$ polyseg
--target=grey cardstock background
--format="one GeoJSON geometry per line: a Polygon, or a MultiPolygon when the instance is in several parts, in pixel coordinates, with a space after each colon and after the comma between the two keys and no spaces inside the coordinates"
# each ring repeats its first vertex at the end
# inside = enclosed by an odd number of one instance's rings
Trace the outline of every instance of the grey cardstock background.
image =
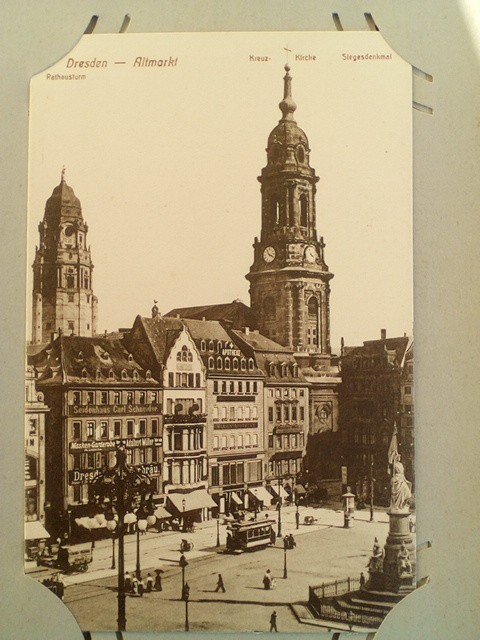
{"type": "MultiPolygon", "coordinates": [[[[28,79],[67,53],[79,39],[93,14],[100,15],[97,32],[118,32],[126,12],[133,16],[129,31],[334,30],[332,12],[338,13],[345,29],[368,29],[363,13],[370,11],[386,41],[406,60],[434,76],[433,84],[414,77],[414,101],[433,107],[434,116],[414,111],[414,224],[417,496],[418,544],[430,540],[433,547],[420,552],[418,562],[419,577],[429,576],[429,583],[400,603],[375,637],[382,640],[478,639],[479,554],[478,549],[480,383],[478,325],[480,279],[478,206],[480,191],[480,78],[479,70],[480,30],[472,36],[472,20],[461,7],[475,4],[466,0],[374,1],[231,1],[119,0],[113,4],[107,0],[52,0],[48,3],[4,0],[0,11],[1,71],[2,76],[0,135],[3,149],[1,239],[1,266],[3,310],[0,330],[2,353],[0,478],[2,490],[1,530],[2,552],[2,598],[0,602],[0,637],[16,639],[45,638],[68,640],[82,637],[74,618],[59,600],[23,575],[23,476],[23,390],[25,263],[29,269],[31,258],[25,255],[28,106],[28,79]]],[[[160,637],[152,634],[131,634],[127,637],[160,637]]]]}

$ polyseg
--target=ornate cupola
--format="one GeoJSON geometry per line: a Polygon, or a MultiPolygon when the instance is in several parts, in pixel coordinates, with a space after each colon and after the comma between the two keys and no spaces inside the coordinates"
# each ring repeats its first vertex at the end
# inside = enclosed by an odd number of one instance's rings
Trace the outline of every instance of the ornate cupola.
{"type": "Polygon", "coordinates": [[[37,344],[49,341],[53,333],[60,330],[67,335],[91,336],[96,332],[97,310],[97,298],[93,295],[92,284],[93,265],[90,250],[87,244],[88,227],[83,218],[81,205],[73,190],[65,181],[65,169],[62,169],[60,184],[56,186],[46,203],[44,217],[39,225],[40,243],[36,249],[33,271],[32,343],[37,344]]]}
{"type": "Polygon", "coordinates": [[[310,164],[310,149],[307,135],[297,124],[294,115],[297,108],[292,96],[292,79],[289,66],[285,64],[284,89],[283,98],[279,105],[282,115],[277,125],[270,133],[267,144],[267,163],[258,179],[261,184],[262,210],[262,223],[260,239],[256,238],[254,245],[254,261],[247,278],[250,282],[251,306],[261,331],[281,344],[297,349],[326,354],[330,352],[329,323],[329,280],[333,277],[324,261],[324,247],[323,238],[317,238],[315,201],[316,185],[319,179],[310,164]]]}

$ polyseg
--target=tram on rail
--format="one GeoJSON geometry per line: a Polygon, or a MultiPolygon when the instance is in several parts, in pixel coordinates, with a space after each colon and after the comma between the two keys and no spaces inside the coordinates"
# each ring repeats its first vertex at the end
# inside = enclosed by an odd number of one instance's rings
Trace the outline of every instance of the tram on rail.
{"type": "Polygon", "coordinates": [[[266,519],[262,521],[234,522],[227,527],[227,552],[238,553],[252,549],[262,548],[275,543],[276,538],[274,528],[275,520],[270,519],[266,519]]]}

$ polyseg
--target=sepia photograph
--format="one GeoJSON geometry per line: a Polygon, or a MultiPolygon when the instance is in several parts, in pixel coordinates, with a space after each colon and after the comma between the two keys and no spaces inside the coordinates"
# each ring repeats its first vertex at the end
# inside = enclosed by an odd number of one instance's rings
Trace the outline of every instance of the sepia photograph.
{"type": "Polygon", "coordinates": [[[25,573],[59,596],[83,630],[269,632],[375,631],[395,605],[416,588],[412,192],[412,67],[395,53],[377,31],[356,32],[226,33],[87,35],[64,58],[32,79],[30,89],[25,440],[25,573]]]}

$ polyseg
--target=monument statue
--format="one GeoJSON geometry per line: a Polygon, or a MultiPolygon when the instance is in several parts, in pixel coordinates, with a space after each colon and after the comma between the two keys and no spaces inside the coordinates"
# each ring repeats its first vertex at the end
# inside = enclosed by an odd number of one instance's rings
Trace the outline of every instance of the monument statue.
{"type": "Polygon", "coordinates": [[[412,495],[411,493],[410,484],[406,479],[403,465],[401,461],[401,456],[396,451],[395,454],[392,458],[392,469],[391,492],[391,496],[390,509],[402,511],[409,509],[409,501],[412,495]]]}

